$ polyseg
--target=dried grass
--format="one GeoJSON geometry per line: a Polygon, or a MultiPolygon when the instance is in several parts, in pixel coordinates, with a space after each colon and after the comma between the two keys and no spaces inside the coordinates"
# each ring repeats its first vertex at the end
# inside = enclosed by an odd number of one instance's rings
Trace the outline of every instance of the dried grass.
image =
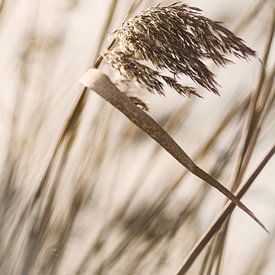
{"type": "MultiPolygon", "coordinates": [[[[207,181],[225,182],[239,200],[264,172],[271,169],[267,166],[275,151],[273,140],[274,123],[272,118],[274,106],[274,66],[272,62],[274,29],[270,28],[261,34],[261,40],[266,42],[258,78],[250,86],[245,79],[241,80],[231,92],[233,98],[221,113],[210,106],[208,113],[217,112],[218,119],[215,126],[207,119],[201,125],[194,116],[199,99],[179,99],[183,104],[173,106],[173,112],[164,112],[158,107],[158,117],[153,119],[154,105],[150,113],[143,112],[147,107],[139,96],[122,94],[121,109],[130,118],[135,114],[134,121],[139,128],[125,118],[111,106],[100,100],[87,89],[68,89],[62,94],[64,83],[71,83],[71,79],[64,77],[59,86],[54,84],[55,75],[51,71],[68,45],[67,35],[71,24],[68,19],[59,35],[48,35],[40,17],[44,12],[42,2],[35,9],[26,32],[17,38],[20,49],[16,63],[21,68],[13,76],[14,87],[5,86],[0,96],[1,104],[7,94],[14,95],[9,116],[4,110],[6,127],[1,135],[1,152],[3,156],[0,177],[0,274],[177,274],[232,274],[232,269],[228,262],[228,249],[233,248],[237,257],[243,248],[247,253],[247,261],[239,261],[235,267],[239,274],[263,274],[273,262],[274,223],[267,213],[273,206],[267,203],[274,197],[268,177],[261,177],[254,189],[258,196],[247,203],[254,208],[264,204],[265,209],[258,212],[271,231],[269,237],[257,230],[250,242],[254,247],[244,241],[240,243],[235,242],[231,234],[240,235],[250,219],[242,219],[238,228],[229,224],[235,205],[229,201],[222,207],[216,192],[204,184],[190,177],[189,172],[163,152],[163,147],[196,174],[195,162],[207,171],[207,181]],[[70,108],[53,113],[59,107],[58,100],[64,100],[69,92],[72,96],[70,108]],[[197,134],[193,141],[201,140],[194,146],[187,140],[193,128],[197,134]],[[181,147],[187,148],[192,160],[182,151],[181,147]],[[148,133],[153,138],[145,138],[143,131],[148,133]],[[241,94],[241,88],[247,92],[241,94]]],[[[191,76],[192,80],[205,88],[217,93],[218,87],[210,66],[205,67],[200,63],[208,59],[223,66],[229,56],[225,53],[240,54],[244,59],[255,54],[239,38],[220,24],[204,17],[203,12],[179,3],[168,6],[155,6],[139,13],[135,11],[141,6],[155,5],[154,1],[134,0],[129,7],[128,17],[114,35],[108,50],[104,52],[102,48],[118,13],[119,1],[110,1],[102,27],[102,33],[93,49],[88,49],[90,55],[102,53],[97,60],[86,62],[99,67],[104,58],[122,58],[116,54],[125,54],[120,62],[130,59],[129,65],[139,63],[142,71],[148,64],[143,62],[148,59],[153,72],[153,79],[150,71],[144,78],[137,78],[136,71],[124,64],[118,66],[127,82],[134,80],[145,86],[153,83],[150,90],[165,93],[165,81],[181,93],[201,95],[201,87],[190,87],[179,82],[181,75],[191,76]],[[208,31],[212,39],[224,33],[224,38],[214,47],[205,40],[208,31]],[[148,21],[151,12],[153,17],[152,33],[145,32],[140,24],[148,21]],[[135,43],[131,39],[137,38],[144,43],[143,34],[150,43],[135,49],[135,55],[131,55],[135,43]],[[178,23],[197,26],[191,33],[184,32],[178,23]],[[176,47],[174,57],[163,49],[176,47]],[[172,22],[177,22],[175,32],[171,32],[172,22]],[[168,16],[170,20],[163,25],[163,17],[168,16]],[[154,40],[159,40],[162,44],[158,43],[152,48],[154,40]],[[131,71],[124,75],[123,67],[131,71]],[[226,48],[223,42],[229,43],[230,47],[226,48]],[[186,59],[187,52],[193,56],[186,59]],[[200,76],[198,68],[204,70],[200,76]],[[180,44],[174,43],[183,38],[180,44]],[[207,31],[198,35],[202,29],[207,31]],[[184,43],[189,39],[191,44],[184,43]]],[[[245,15],[237,26],[237,32],[244,30],[259,17],[264,16],[264,22],[258,21],[258,26],[275,26],[269,20],[270,1],[259,0],[245,15]]],[[[1,38],[9,23],[7,18],[18,19],[17,5],[12,1],[0,1],[0,18],[1,38]]],[[[68,8],[61,17],[68,18],[79,11],[82,4],[77,1],[68,1],[68,8]]],[[[110,91],[120,92],[110,83],[110,91]]],[[[224,92],[219,103],[227,98],[224,92]]],[[[250,230],[257,228],[252,222],[250,230]]],[[[252,190],[247,194],[254,196],[252,190]]]]}

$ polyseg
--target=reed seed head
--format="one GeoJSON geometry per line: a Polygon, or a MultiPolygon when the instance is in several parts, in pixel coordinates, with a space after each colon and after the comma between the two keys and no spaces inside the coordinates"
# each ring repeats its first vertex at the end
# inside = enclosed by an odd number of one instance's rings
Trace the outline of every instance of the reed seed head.
{"type": "Polygon", "coordinates": [[[182,86],[178,81],[181,75],[189,76],[194,82],[211,91],[218,95],[218,85],[215,80],[214,75],[204,63],[205,60],[210,59],[217,65],[223,66],[230,61],[226,56],[232,54],[240,58],[247,58],[250,56],[255,56],[255,51],[246,46],[244,42],[230,31],[222,26],[220,22],[213,21],[201,15],[201,10],[195,7],[190,7],[185,4],[178,2],[165,7],[159,5],[148,8],[137,15],[124,21],[121,27],[116,30],[113,35],[115,40],[115,44],[112,48],[105,51],[104,56],[113,68],[118,69],[124,81],[134,81],[139,85],[151,92],[157,91],[159,94],[163,94],[164,82],[180,94],[185,95],[195,95],[199,96],[193,87],[186,86],[182,86]],[[162,74],[165,70],[169,72],[170,76],[162,74]]]}

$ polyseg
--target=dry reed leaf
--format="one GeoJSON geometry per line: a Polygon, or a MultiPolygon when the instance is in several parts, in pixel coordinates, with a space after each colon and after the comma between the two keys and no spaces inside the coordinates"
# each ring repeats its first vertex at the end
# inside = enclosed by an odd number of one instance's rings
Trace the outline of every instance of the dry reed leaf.
{"type": "Polygon", "coordinates": [[[246,213],[251,217],[266,231],[268,230],[265,227],[249,209],[241,202],[227,189],[220,183],[203,170],[197,166],[165,130],[155,121],[148,115],[135,105],[127,96],[122,94],[105,74],[96,69],[90,69],[83,77],[80,81],[84,85],[90,88],[124,114],[135,124],[158,143],[181,164],[192,173],[218,190],[242,209],[246,213]]]}

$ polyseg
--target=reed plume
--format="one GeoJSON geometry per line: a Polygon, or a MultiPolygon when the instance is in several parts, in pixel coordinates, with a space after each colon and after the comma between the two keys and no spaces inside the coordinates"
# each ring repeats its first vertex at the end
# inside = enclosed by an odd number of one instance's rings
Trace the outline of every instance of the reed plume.
{"type": "Polygon", "coordinates": [[[122,77],[123,81],[130,82],[134,81],[138,85],[146,89],[151,92],[157,92],[164,95],[164,83],[182,95],[194,95],[199,96],[194,87],[186,86],[181,85],[178,81],[181,75],[189,76],[195,82],[213,93],[218,94],[218,84],[215,79],[214,75],[206,65],[204,61],[208,59],[212,60],[216,65],[223,66],[230,62],[226,55],[231,54],[237,57],[246,59],[250,56],[255,56],[255,51],[246,46],[243,40],[221,25],[221,23],[209,19],[203,16],[200,9],[195,7],[190,7],[179,2],[166,6],[157,5],[144,10],[137,15],[126,20],[122,24],[113,34],[115,42],[113,46],[105,51],[104,56],[111,66],[119,71],[122,77]],[[166,70],[169,74],[164,74],[166,70]]]}

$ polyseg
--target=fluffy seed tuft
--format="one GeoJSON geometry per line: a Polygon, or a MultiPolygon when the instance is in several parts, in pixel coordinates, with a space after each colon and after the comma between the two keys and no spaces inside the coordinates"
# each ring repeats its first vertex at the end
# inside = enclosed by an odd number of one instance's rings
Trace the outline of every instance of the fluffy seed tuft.
{"type": "Polygon", "coordinates": [[[247,59],[250,56],[255,56],[255,52],[244,44],[243,40],[239,38],[226,28],[222,26],[220,22],[213,21],[203,16],[200,9],[178,2],[165,7],[158,5],[147,9],[135,16],[124,21],[121,27],[117,29],[114,33],[115,44],[112,48],[105,51],[104,56],[113,68],[119,70],[122,77],[125,81],[134,81],[141,86],[151,92],[157,91],[160,94],[164,94],[163,88],[165,83],[182,95],[194,95],[199,96],[193,87],[183,86],[176,80],[182,75],[190,77],[193,81],[212,92],[218,94],[218,86],[213,74],[204,63],[205,60],[210,59],[217,65],[223,66],[230,62],[225,55],[232,54],[239,58],[247,59]],[[168,71],[173,77],[161,74],[162,69],[168,71]],[[144,64],[146,61],[155,68],[152,68],[144,64]]]}

